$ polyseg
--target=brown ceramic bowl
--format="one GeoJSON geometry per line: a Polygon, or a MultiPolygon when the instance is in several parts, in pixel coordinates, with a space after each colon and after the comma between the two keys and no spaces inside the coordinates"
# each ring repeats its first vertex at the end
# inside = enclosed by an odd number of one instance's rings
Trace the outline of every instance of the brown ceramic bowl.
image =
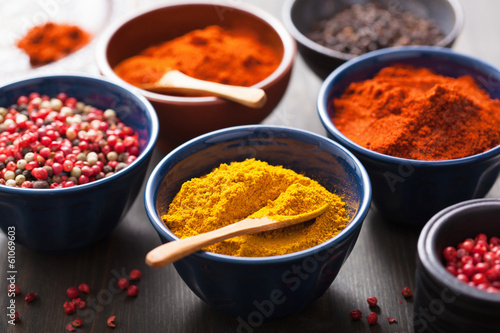
{"type": "Polygon", "coordinates": [[[151,102],[157,113],[160,123],[159,148],[168,151],[196,136],[218,129],[233,126],[259,123],[270,114],[282,98],[287,88],[296,52],[296,43],[279,20],[265,11],[248,4],[238,2],[233,5],[221,1],[201,2],[185,2],[176,2],[146,10],[127,18],[108,28],[103,34],[97,45],[97,62],[99,69],[103,75],[132,89],[137,89],[151,102]],[[216,24],[225,27],[235,27],[240,26],[253,27],[264,40],[276,49],[277,53],[282,55],[282,61],[276,70],[268,77],[254,86],[265,90],[267,97],[267,103],[260,109],[254,109],[232,102],[214,97],[181,97],[155,93],[137,88],[121,80],[111,69],[121,61],[139,53],[145,48],[183,35],[193,30],[216,24]]]}

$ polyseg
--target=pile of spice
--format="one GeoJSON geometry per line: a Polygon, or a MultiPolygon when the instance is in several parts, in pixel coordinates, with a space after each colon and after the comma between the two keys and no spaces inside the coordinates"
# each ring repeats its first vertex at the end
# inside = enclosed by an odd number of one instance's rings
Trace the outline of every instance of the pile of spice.
{"type": "Polygon", "coordinates": [[[500,144],[500,101],[492,99],[486,91],[480,88],[476,81],[469,75],[456,78],[438,75],[426,68],[417,68],[405,65],[394,65],[383,69],[371,79],[350,84],[340,97],[331,101],[334,111],[332,118],[334,125],[351,140],[364,147],[380,153],[402,158],[421,160],[447,160],[461,158],[484,152],[500,144]]]}
{"type": "Polygon", "coordinates": [[[386,8],[374,3],[369,2],[365,4],[356,4],[346,8],[330,18],[317,22],[307,37],[324,46],[340,52],[356,55],[360,55],[374,50],[393,46],[414,45],[434,45],[444,38],[444,34],[433,19],[417,16],[396,6],[386,8]]]}
{"type": "Polygon", "coordinates": [[[98,180],[121,170],[136,159],[139,153],[138,134],[131,128],[122,123],[113,109],[102,110],[79,101],[63,92],[52,98],[35,92],[27,96],[19,96],[16,104],[6,108],[0,106],[0,184],[17,187],[32,188],[58,188],[79,185],[98,180]]]}
{"type": "Polygon", "coordinates": [[[219,26],[209,26],[203,29],[195,30],[180,37],[146,49],[138,55],[126,59],[113,68],[115,73],[125,81],[136,86],[147,83],[153,83],[159,80],[167,70],[178,70],[189,76],[199,79],[225,84],[244,86],[250,86],[263,80],[276,70],[281,60],[280,56],[270,47],[261,42],[256,34],[249,29],[238,29],[230,30],[224,29],[219,26]]]}
{"type": "Polygon", "coordinates": [[[91,35],[76,25],[62,24],[49,22],[42,25],[36,26],[31,28],[24,37],[17,42],[17,46],[25,52],[29,56],[31,65],[36,66],[44,65],[58,60],[80,49],[91,41],[91,35]]]}
{"type": "Polygon", "coordinates": [[[310,222],[293,225],[285,228],[250,235],[238,236],[207,247],[203,250],[233,256],[256,257],[280,255],[300,251],[317,245],[331,238],[345,228],[348,222],[345,204],[339,196],[331,193],[314,180],[281,166],[272,166],[265,162],[253,159],[248,159],[241,162],[234,162],[230,164],[222,164],[207,175],[185,182],[176,196],[170,204],[168,213],[161,216],[164,223],[180,238],[190,237],[217,229],[250,217],[258,218],[264,216],[292,216],[312,211],[329,202],[330,205],[326,212],[310,222]]]}
{"type": "Polygon", "coordinates": [[[500,293],[500,238],[493,236],[488,239],[487,235],[483,234],[479,234],[474,238],[467,238],[456,246],[448,246],[443,251],[444,264],[447,271],[459,280],[471,286],[490,293],[500,293]]]}

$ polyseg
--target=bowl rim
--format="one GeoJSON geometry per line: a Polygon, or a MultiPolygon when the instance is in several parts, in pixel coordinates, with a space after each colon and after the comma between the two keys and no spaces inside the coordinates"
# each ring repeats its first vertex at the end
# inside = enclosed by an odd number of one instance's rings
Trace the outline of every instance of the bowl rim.
{"type": "Polygon", "coordinates": [[[141,154],[130,164],[122,170],[108,177],[84,184],[70,187],[53,189],[42,189],[15,187],[0,185],[0,191],[14,195],[20,195],[28,197],[35,197],[43,195],[48,197],[53,196],[76,194],[79,192],[95,190],[95,189],[106,185],[109,181],[118,180],[137,168],[147,160],[154,150],[159,134],[159,121],[156,113],[152,105],[147,99],[136,92],[128,89],[118,83],[101,76],[95,76],[90,74],[76,73],[67,73],[65,74],[31,75],[6,83],[0,86],[0,93],[7,88],[14,88],[17,86],[21,88],[32,82],[41,81],[66,79],[87,80],[110,86],[135,99],[144,106],[144,111],[147,115],[147,119],[151,129],[147,144],[141,154]]]}
{"type": "Polygon", "coordinates": [[[420,167],[447,167],[460,166],[477,163],[490,159],[500,153],[500,144],[481,153],[460,158],[447,160],[420,160],[391,156],[374,151],[364,147],[356,143],[343,134],[333,123],[329,117],[328,106],[330,102],[330,96],[332,82],[339,76],[355,68],[361,63],[369,61],[375,58],[385,58],[388,63],[392,63],[396,62],[400,59],[415,58],[418,53],[423,53],[435,55],[448,58],[453,57],[469,63],[477,64],[486,69],[488,69],[489,73],[496,72],[500,77],[500,70],[487,62],[475,57],[463,54],[444,47],[432,46],[403,46],[382,49],[370,52],[350,60],[340,66],[329,75],[322,84],[319,91],[317,101],[317,109],[321,122],[329,134],[336,140],[353,152],[371,160],[376,160],[388,164],[396,165],[409,164],[420,167]]]}
{"type": "Polygon", "coordinates": [[[282,255],[262,257],[240,257],[220,254],[201,250],[190,255],[205,260],[216,261],[223,263],[235,263],[245,265],[272,264],[279,262],[286,262],[292,260],[303,259],[329,247],[333,244],[341,242],[354,233],[357,228],[361,228],[364,220],[370,208],[372,192],[370,180],[367,172],[359,160],[350,152],[339,144],[330,139],[315,133],[305,130],[283,126],[273,125],[242,125],[222,129],[207,133],[197,137],[179,146],[164,157],[155,167],[146,183],[144,201],[146,212],[151,223],[161,237],[168,239],[170,241],[180,239],[168,229],[160,219],[156,213],[156,201],[157,191],[163,180],[161,173],[164,166],[172,160],[175,160],[178,153],[184,150],[189,150],[191,146],[197,145],[201,141],[223,137],[244,130],[267,130],[293,133],[304,136],[312,137],[334,146],[339,150],[346,154],[356,166],[358,170],[364,192],[360,202],[360,206],[356,214],[348,225],[339,233],[328,240],[313,247],[300,251],[282,255]]]}
{"type": "Polygon", "coordinates": [[[108,63],[106,55],[109,41],[121,27],[127,23],[151,12],[181,6],[203,6],[212,5],[246,13],[268,24],[277,34],[283,46],[283,56],[280,63],[273,73],[263,80],[251,86],[253,87],[265,89],[278,79],[286,74],[292,67],[296,53],[296,42],[282,23],[270,13],[252,4],[239,2],[233,4],[227,1],[221,0],[212,0],[205,2],[198,0],[175,0],[170,2],[148,6],[121,19],[116,21],[105,29],[97,42],[95,55],[97,66],[103,75],[126,86],[130,90],[137,90],[150,101],[182,104],[186,103],[199,104],[218,104],[227,103],[229,102],[221,98],[211,96],[205,97],[193,97],[175,96],[151,92],[137,87],[124,81],[116,74],[108,63]]]}
{"type": "MultiPolygon", "coordinates": [[[[286,0],[282,9],[282,18],[285,25],[289,30],[293,36],[299,43],[316,52],[333,58],[338,58],[347,61],[354,58],[359,57],[359,55],[350,54],[334,50],[319,44],[310,39],[299,30],[295,25],[291,15],[294,7],[297,2],[302,0],[286,0]]],[[[441,0],[450,4],[453,13],[455,17],[455,21],[452,29],[446,36],[433,46],[441,46],[443,47],[453,42],[453,40],[457,38],[463,27],[464,23],[464,11],[462,6],[458,0],[441,0]]]]}
{"type": "Polygon", "coordinates": [[[473,199],[461,202],[448,207],[435,214],[425,225],[420,234],[417,243],[417,253],[421,263],[427,274],[431,275],[434,280],[438,283],[446,286],[452,289],[456,295],[493,303],[498,303],[499,299],[498,294],[490,293],[471,287],[452,276],[445,268],[438,257],[437,253],[433,249],[432,244],[440,227],[446,225],[447,218],[459,215],[465,211],[474,211],[475,207],[486,206],[500,207],[500,199],[496,198],[481,198],[477,199],[473,199]]]}

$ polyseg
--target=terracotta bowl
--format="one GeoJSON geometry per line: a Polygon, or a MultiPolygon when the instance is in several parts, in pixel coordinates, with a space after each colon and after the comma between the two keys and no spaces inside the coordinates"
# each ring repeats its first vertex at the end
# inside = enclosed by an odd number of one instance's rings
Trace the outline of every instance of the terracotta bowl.
{"type": "Polygon", "coordinates": [[[160,124],[159,147],[168,151],[187,140],[210,131],[231,126],[259,123],[271,113],[280,101],[287,88],[296,52],[296,45],[294,40],[284,27],[280,21],[265,11],[250,5],[237,2],[232,5],[222,1],[200,2],[176,2],[142,11],[111,26],[104,33],[97,46],[97,64],[102,74],[131,88],[136,89],[151,102],[157,113],[160,124]],[[117,76],[112,68],[121,61],[138,53],[150,46],[172,39],[208,25],[218,25],[224,27],[251,27],[282,56],[282,62],[269,77],[253,86],[264,89],[267,95],[267,101],[263,108],[254,109],[215,97],[181,97],[155,93],[140,89],[126,83],[117,76]]]}

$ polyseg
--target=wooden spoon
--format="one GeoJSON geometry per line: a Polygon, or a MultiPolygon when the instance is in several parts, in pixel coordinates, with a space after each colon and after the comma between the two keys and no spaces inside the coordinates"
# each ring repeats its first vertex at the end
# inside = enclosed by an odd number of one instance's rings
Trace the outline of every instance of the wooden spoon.
{"type": "Polygon", "coordinates": [[[262,89],[250,87],[227,85],[198,79],[188,76],[177,70],[169,70],[157,82],[140,85],[140,88],[154,92],[173,93],[196,94],[194,95],[206,94],[218,96],[247,106],[253,108],[261,108],[265,103],[267,99],[266,93],[262,89]]]}
{"type": "Polygon", "coordinates": [[[174,262],[207,246],[224,240],[233,237],[248,234],[277,229],[308,221],[324,213],[328,208],[330,204],[328,203],[316,210],[295,216],[290,216],[280,221],[277,221],[267,217],[257,218],[248,218],[225,227],[202,234],[166,243],[159,246],[149,252],[146,256],[146,262],[149,266],[156,267],[160,267],[174,262]]]}

